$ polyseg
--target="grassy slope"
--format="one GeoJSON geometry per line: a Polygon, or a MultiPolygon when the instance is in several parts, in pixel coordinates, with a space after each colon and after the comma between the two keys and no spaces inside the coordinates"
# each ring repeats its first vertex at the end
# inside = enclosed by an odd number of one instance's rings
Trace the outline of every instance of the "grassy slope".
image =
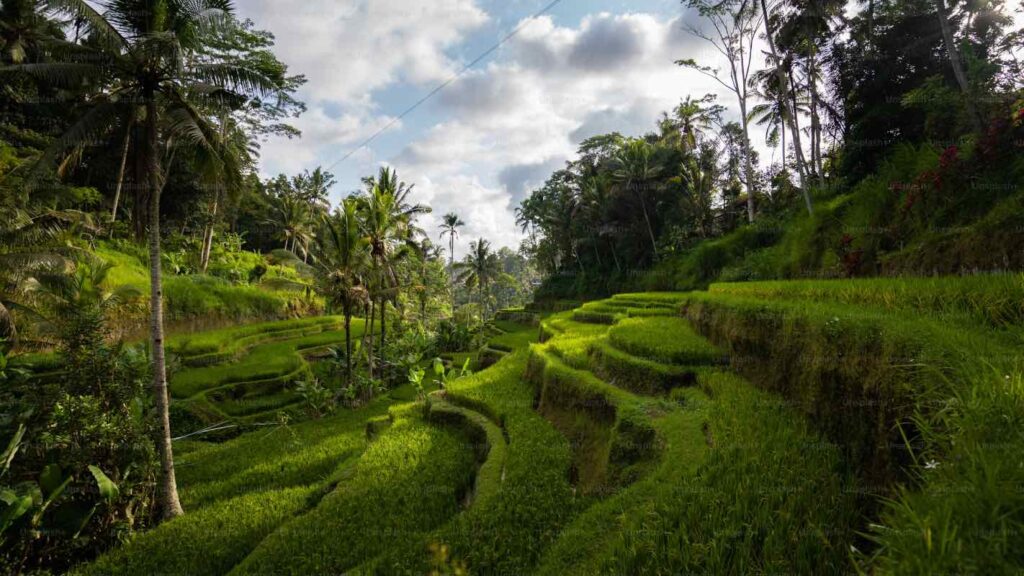
{"type": "MultiPolygon", "coordinates": [[[[614,435],[623,435],[622,420],[630,421],[629,432],[648,422],[657,433],[657,457],[610,497],[597,502],[568,525],[545,555],[538,569],[541,574],[811,573],[836,573],[847,569],[847,547],[852,538],[854,509],[836,450],[826,443],[790,408],[737,377],[710,370],[699,373],[699,388],[675,388],[669,396],[677,402],[645,401],[625,391],[613,392],[586,370],[595,367],[589,359],[604,343],[606,331],[616,331],[622,346],[634,350],[660,353],[688,361],[694,359],[689,350],[714,350],[682,321],[658,317],[624,320],[608,329],[599,316],[589,327],[571,319],[581,315],[557,315],[543,323],[549,340],[537,353],[547,355],[545,371],[556,370],[560,376],[545,379],[545,386],[572,387],[577,398],[585,390],[604,396],[620,411],[614,435]],[[575,366],[575,370],[559,366],[560,361],[575,366]]],[[[656,302],[680,302],[680,295],[630,295],[590,306],[588,313],[625,316],[622,310],[656,302]]],[[[647,436],[626,436],[627,442],[613,441],[609,456],[614,467],[615,454],[636,446],[630,441],[647,436]]],[[[581,406],[594,406],[592,399],[581,406]]]]}
{"type": "MultiPolygon", "coordinates": [[[[458,429],[427,424],[408,401],[409,391],[400,389],[356,411],[343,411],[332,417],[250,432],[223,444],[188,441],[176,443],[178,479],[186,515],[143,534],[80,570],[87,574],[187,573],[191,574],[268,573],[342,572],[403,543],[424,543],[429,532],[457,512],[462,496],[473,483],[473,447],[458,429]],[[375,435],[368,440],[368,423],[374,423],[375,435]]],[[[511,404],[495,404],[518,414],[509,434],[531,448],[511,457],[502,473],[505,481],[521,486],[525,492],[504,491],[492,499],[507,504],[513,495],[526,507],[517,512],[519,519],[537,521],[532,507],[543,493],[570,494],[563,467],[566,461],[564,440],[529,409],[529,388],[523,386],[520,393],[501,388],[496,399],[517,399],[511,404]],[[536,464],[546,450],[554,463],[547,477],[538,475],[536,464]]],[[[239,337],[277,332],[278,324],[293,329],[295,322],[217,331],[191,338],[192,351],[204,353],[233,345],[239,337]]],[[[504,371],[487,371],[459,381],[469,397],[480,383],[508,383],[509,364],[504,371]]],[[[409,548],[411,564],[426,563],[428,556],[423,548],[409,548]]],[[[502,523],[488,536],[501,546],[509,545],[501,530],[502,523]]],[[[538,554],[530,532],[519,554],[538,554]]],[[[537,329],[519,326],[515,337],[527,340],[537,329]]],[[[309,337],[281,342],[295,348],[296,342],[311,343],[309,337]]]]}
{"type": "MultiPolygon", "coordinates": [[[[296,311],[318,307],[317,303],[307,300],[301,292],[271,290],[249,285],[235,285],[213,276],[177,276],[165,273],[164,286],[165,310],[167,322],[193,320],[208,322],[217,318],[225,320],[256,319],[277,319],[294,315],[296,311]]],[[[149,293],[149,274],[147,266],[138,254],[127,253],[107,243],[99,243],[93,251],[98,257],[114,266],[108,274],[108,280],[112,287],[131,286],[145,294],[149,293]]],[[[133,317],[120,319],[125,324],[145,322],[144,312],[133,317]]]]}
{"type": "Polygon", "coordinates": [[[1024,564],[1024,554],[1010,543],[1024,531],[1024,470],[1007,455],[1024,453],[1024,370],[1019,345],[1020,324],[1007,323],[1016,293],[1015,282],[995,283],[988,289],[970,290],[979,278],[937,280],[888,279],[857,282],[814,282],[716,286],[712,293],[690,295],[685,312],[766,387],[777,392],[806,413],[843,448],[851,464],[869,472],[867,484],[860,488],[866,503],[886,498],[868,536],[876,545],[859,561],[880,573],[934,574],[941,573],[1017,573],[1024,564]],[[898,490],[893,480],[903,480],[898,490]]]}
{"type": "Polygon", "coordinates": [[[857,563],[877,573],[1005,573],[1024,563],[1013,539],[1022,532],[1022,476],[1013,458],[1024,450],[1024,378],[1012,367],[997,383],[978,367],[977,358],[1016,358],[1005,337],[991,338],[994,318],[1006,318],[1004,300],[986,296],[964,305],[947,303],[953,284],[926,294],[879,285],[721,286],[709,294],[630,294],[550,317],[539,328],[503,326],[498,343],[514,349],[493,367],[452,384],[445,399],[505,441],[480,474],[487,495],[459,514],[459,499],[471,486],[480,439],[464,437],[459,427],[427,425],[409,406],[395,413],[396,424],[367,441],[365,422],[378,422],[395,400],[383,399],[366,408],[321,421],[251,433],[222,446],[185,442],[179,450],[184,500],[193,513],[146,534],[100,561],[98,567],[129,566],[145,571],[161,554],[173,559],[169,565],[190,573],[349,572],[364,574],[419,574],[465,567],[472,573],[612,574],[629,573],[846,573],[857,563]],[[861,516],[875,492],[865,490],[846,440],[859,438],[856,420],[845,425],[842,441],[829,441],[820,416],[844,411],[854,414],[880,406],[912,410],[881,413],[881,430],[888,430],[885,418],[914,416],[914,407],[944,407],[919,423],[921,447],[911,470],[924,487],[903,491],[873,519],[861,516]],[[603,346],[623,355],[622,371],[705,361],[691,385],[640,389],[627,380],[604,380],[603,346]],[[714,365],[719,355],[680,318],[666,315],[684,313],[744,370],[757,372],[764,391],[714,365]],[[942,385],[919,385],[898,359],[911,357],[948,368],[942,385]],[[209,529],[220,531],[199,545],[204,561],[186,559],[180,544],[209,529]],[[875,543],[865,555],[849,552],[864,528],[875,543]],[[540,332],[545,343],[529,352],[515,351],[540,332]],[[840,372],[821,358],[847,357],[840,372]],[[857,398],[855,385],[870,391],[873,403],[857,398]],[[761,380],[773,372],[778,384],[761,380]],[[245,516],[233,524],[224,515],[245,516]]]}

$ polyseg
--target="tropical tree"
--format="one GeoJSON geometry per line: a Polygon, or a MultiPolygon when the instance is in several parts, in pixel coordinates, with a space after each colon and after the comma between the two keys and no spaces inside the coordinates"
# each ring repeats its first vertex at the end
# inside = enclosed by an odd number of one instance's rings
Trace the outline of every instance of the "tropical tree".
{"type": "Polygon", "coordinates": [[[369,244],[360,227],[358,205],[355,199],[349,198],[344,200],[339,208],[332,214],[324,219],[322,228],[316,239],[316,249],[313,261],[321,291],[332,305],[340,308],[344,317],[346,361],[346,381],[349,386],[353,381],[353,355],[351,333],[351,319],[361,307],[365,306],[369,298],[365,277],[369,270],[369,244]]]}
{"type": "Polygon", "coordinates": [[[613,160],[612,178],[640,202],[642,213],[651,244],[653,258],[657,259],[657,244],[648,208],[648,193],[655,179],[661,172],[662,168],[654,159],[652,146],[642,139],[632,139],[624,144],[616,153],[613,160]]]}
{"type": "Polygon", "coordinates": [[[486,309],[486,295],[492,282],[496,280],[502,272],[499,259],[496,254],[492,251],[490,242],[484,238],[470,243],[470,249],[464,260],[454,265],[454,269],[457,273],[456,281],[463,284],[469,290],[476,290],[478,295],[481,309],[481,320],[483,320],[486,309]]]}
{"type": "MultiPolygon", "coordinates": [[[[394,301],[399,283],[395,265],[410,253],[415,245],[414,239],[425,234],[414,223],[419,215],[430,213],[430,207],[419,204],[412,204],[410,198],[413,188],[400,180],[396,171],[384,166],[377,176],[366,179],[367,191],[358,198],[364,235],[369,246],[373,272],[374,300],[379,307],[381,322],[380,345],[382,354],[386,338],[386,302],[394,301]]],[[[371,329],[373,324],[371,311],[371,329]]]]}
{"type": "Polygon", "coordinates": [[[300,248],[304,253],[313,236],[312,217],[309,204],[295,195],[287,194],[273,197],[270,202],[270,216],[267,223],[277,228],[284,243],[284,249],[299,255],[300,248]]]}
{"type": "Polygon", "coordinates": [[[458,228],[465,226],[465,222],[462,221],[457,214],[453,212],[449,212],[444,217],[441,226],[442,231],[439,238],[443,239],[447,235],[449,240],[449,251],[451,264],[454,265],[454,242],[459,236],[458,228]]]}
{"type": "Polygon", "coordinates": [[[747,189],[747,203],[748,221],[753,223],[755,216],[753,154],[748,127],[748,103],[750,99],[749,83],[753,70],[754,45],[763,22],[763,17],[754,3],[747,0],[686,0],[686,4],[711,23],[713,34],[693,24],[687,29],[691,34],[708,42],[725,58],[728,64],[728,72],[700,64],[692,59],[678,60],[678,65],[695,70],[714,80],[736,96],[739,107],[743,137],[745,182],[747,189]]]}
{"type": "Polygon", "coordinates": [[[218,162],[229,163],[232,157],[222,153],[222,142],[206,111],[223,109],[227,101],[253,94],[272,94],[280,88],[257,71],[228,59],[198,58],[211,32],[231,21],[232,4],[227,0],[111,0],[101,3],[102,11],[85,0],[53,0],[50,5],[82,23],[90,40],[82,45],[64,41],[53,53],[55,62],[24,64],[21,68],[59,86],[95,85],[98,93],[80,119],[55,143],[47,159],[108,133],[137,102],[141,106],[144,137],[136,141],[135,150],[143,191],[148,203],[148,236],[150,267],[150,327],[153,364],[153,390],[162,433],[158,445],[163,476],[162,502],[165,518],[183,513],[178,497],[172,453],[164,342],[163,299],[160,240],[160,199],[166,177],[161,167],[161,139],[167,151],[179,146],[207,149],[218,162]]]}
{"type": "Polygon", "coordinates": [[[0,6],[0,61],[19,65],[29,59],[31,54],[39,49],[39,45],[52,38],[63,36],[59,25],[45,16],[47,5],[43,0],[5,0],[0,6]]]}

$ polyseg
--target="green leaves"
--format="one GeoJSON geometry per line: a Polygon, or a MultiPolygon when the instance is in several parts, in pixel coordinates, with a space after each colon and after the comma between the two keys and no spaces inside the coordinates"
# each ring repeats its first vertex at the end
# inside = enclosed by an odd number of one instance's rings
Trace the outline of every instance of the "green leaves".
{"type": "Polygon", "coordinates": [[[33,498],[29,495],[18,495],[12,489],[0,489],[0,500],[6,505],[0,514],[0,536],[16,521],[28,512],[31,508],[33,504],[33,498]]]}
{"type": "Polygon", "coordinates": [[[119,487],[99,468],[93,464],[87,467],[92,474],[97,484],[101,497],[109,503],[116,499],[119,495],[119,487]]]}

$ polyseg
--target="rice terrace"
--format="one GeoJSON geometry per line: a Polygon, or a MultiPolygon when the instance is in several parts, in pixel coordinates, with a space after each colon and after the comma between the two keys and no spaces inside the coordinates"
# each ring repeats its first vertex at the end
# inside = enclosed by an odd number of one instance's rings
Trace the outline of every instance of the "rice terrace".
{"type": "Polygon", "coordinates": [[[1002,0],[519,0],[0,0],[0,574],[43,575],[935,575],[1024,576],[1024,5],[1002,0]]]}

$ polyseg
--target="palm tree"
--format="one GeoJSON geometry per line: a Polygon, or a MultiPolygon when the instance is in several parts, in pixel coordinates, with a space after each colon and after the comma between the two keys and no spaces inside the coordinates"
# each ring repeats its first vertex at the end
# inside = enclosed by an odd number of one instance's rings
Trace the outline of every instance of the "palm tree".
{"type": "Polygon", "coordinates": [[[150,319],[155,404],[161,421],[161,436],[158,446],[163,476],[162,494],[163,516],[170,518],[183,513],[177,493],[172,452],[164,342],[163,301],[160,238],[160,198],[166,178],[161,168],[160,142],[163,135],[167,150],[173,144],[208,149],[221,161],[225,161],[218,133],[203,111],[224,109],[225,103],[246,95],[270,95],[280,89],[256,70],[238,65],[228,59],[198,58],[210,33],[230,21],[232,6],[230,0],[108,0],[101,4],[103,13],[85,0],[51,0],[51,6],[82,23],[90,40],[86,45],[64,42],[53,52],[56,62],[24,65],[20,67],[57,85],[79,87],[91,81],[104,89],[91,102],[91,107],[55,144],[48,158],[108,133],[137,101],[141,106],[143,137],[136,140],[135,149],[148,202],[148,236],[151,286],[150,319]]]}
{"type": "Polygon", "coordinates": [[[284,243],[284,250],[298,254],[300,246],[308,246],[312,236],[310,205],[305,201],[293,195],[282,195],[271,198],[270,205],[271,216],[266,222],[278,228],[284,243]]]}
{"type": "Polygon", "coordinates": [[[61,26],[44,15],[47,9],[46,2],[39,0],[5,0],[0,6],[0,61],[19,65],[30,58],[40,44],[51,38],[62,37],[61,26]]]}
{"type": "Polygon", "coordinates": [[[486,303],[484,297],[491,283],[501,274],[500,262],[495,253],[491,251],[491,246],[489,240],[481,239],[470,243],[470,250],[463,261],[455,264],[454,268],[458,273],[456,281],[462,283],[466,288],[471,290],[476,289],[480,298],[481,314],[481,320],[483,320],[486,303]]]}
{"type": "Polygon", "coordinates": [[[252,160],[256,153],[251,140],[239,124],[225,113],[220,119],[219,135],[222,142],[221,154],[228,160],[224,162],[212,161],[201,153],[198,162],[205,181],[214,183],[214,192],[209,211],[206,215],[200,257],[200,271],[205,274],[209,265],[215,230],[220,208],[223,202],[225,193],[228,199],[236,199],[242,192],[243,181],[238,167],[252,164],[252,160]]]}
{"type": "Polygon", "coordinates": [[[716,168],[718,148],[705,143],[701,143],[699,149],[685,156],[679,167],[679,175],[669,180],[669,184],[674,184],[683,188],[682,203],[693,215],[698,233],[704,239],[711,235],[714,217],[713,210],[713,190],[718,177],[716,168]]]}
{"type": "MultiPolygon", "coordinates": [[[[599,267],[603,267],[600,249],[600,243],[599,239],[607,234],[607,228],[605,224],[610,202],[609,188],[606,178],[603,173],[598,175],[587,177],[582,181],[578,204],[576,208],[582,217],[584,227],[589,231],[594,248],[595,256],[599,267]]],[[[613,244],[611,252],[617,270],[621,271],[621,267],[613,244]]]]}
{"type": "Polygon", "coordinates": [[[465,226],[465,221],[464,223],[455,212],[450,212],[445,215],[441,226],[442,232],[439,237],[442,239],[447,235],[449,239],[449,249],[451,265],[454,265],[454,240],[459,237],[459,228],[465,226]]]}
{"type": "Polygon", "coordinates": [[[10,207],[7,218],[0,220],[0,338],[18,344],[19,334],[15,314],[36,319],[43,319],[28,303],[25,297],[29,280],[39,274],[68,273],[74,267],[68,256],[79,256],[82,252],[74,247],[69,238],[81,237],[82,233],[95,234],[99,231],[88,214],[75,211],[47,211],[33,216],[26,211],[10,207]]]}
{"type": "Polygon", "coordinates": [[[99,324],[103,316],[112,308],[138,296],[141,292],[134,286],[121,285],[112,289],[108,287],[108,275],[114,265],[94,258],[84,257],[76,261],[71,261],[71,270],[49,268],[33,275],[25,284],[25,291],[31,295],[46,302],[52,314],[48,317],[40,315],[42,328],[63,340],[65,346],[82,349],[94,344],[96,338],[103,338],[95,330],[82,330],[75,327],[75,321],[83,321],[92,325],[99,324]],[[63,333],[65,326],[70,324],[71,328],[63,333]]]}
{"type": "Polygon", "coordinates": [[[381,321],[380,345],[382,354],[386,338],[386,302],[395,300],[395,292],[399,283],[395,267],[396,263],[411,252],[404,248],[414,248],[414,238],[425,235],[415,224],[416,217],[430,212],[430,207],[418,204],[411,204],[409,197],[413,188],[398,179],[397,172],[384,166],[376,177],[366,178],[367,192],[359,198],[363,231],[370,248],[370,255],[374,270],[374,281],[377,294],[375,300],[380,307],[381,321]]]}
{"type": "Polygon", "coordinates": [[[640,201],[642,212],[651,244],[653,258],[657,259],[657,245],[647,206],[647,192],[650,182],[656,178],[661,172],[661,167],[656,164],[653,158],[653,151],[652,146],[642,139],[632,139],[616,152],[613,161],[612,179],[629,191],[640,201]]]}
{"type": "Polygon", "coordinates": [[[353,378],[351,326],[351,319],[358,309],[367,303],[369,296],[365,281],[365,275],[369,267],[369,244],[360,229],[358,205],[354,199],[345,199],[335,213],[325,218],[322,231],[316,237],[316,252],[313,260],[321,290],[327,297],[330,303],[341,308],[344,318],[347,384],[351,385],[353,378]]]}

